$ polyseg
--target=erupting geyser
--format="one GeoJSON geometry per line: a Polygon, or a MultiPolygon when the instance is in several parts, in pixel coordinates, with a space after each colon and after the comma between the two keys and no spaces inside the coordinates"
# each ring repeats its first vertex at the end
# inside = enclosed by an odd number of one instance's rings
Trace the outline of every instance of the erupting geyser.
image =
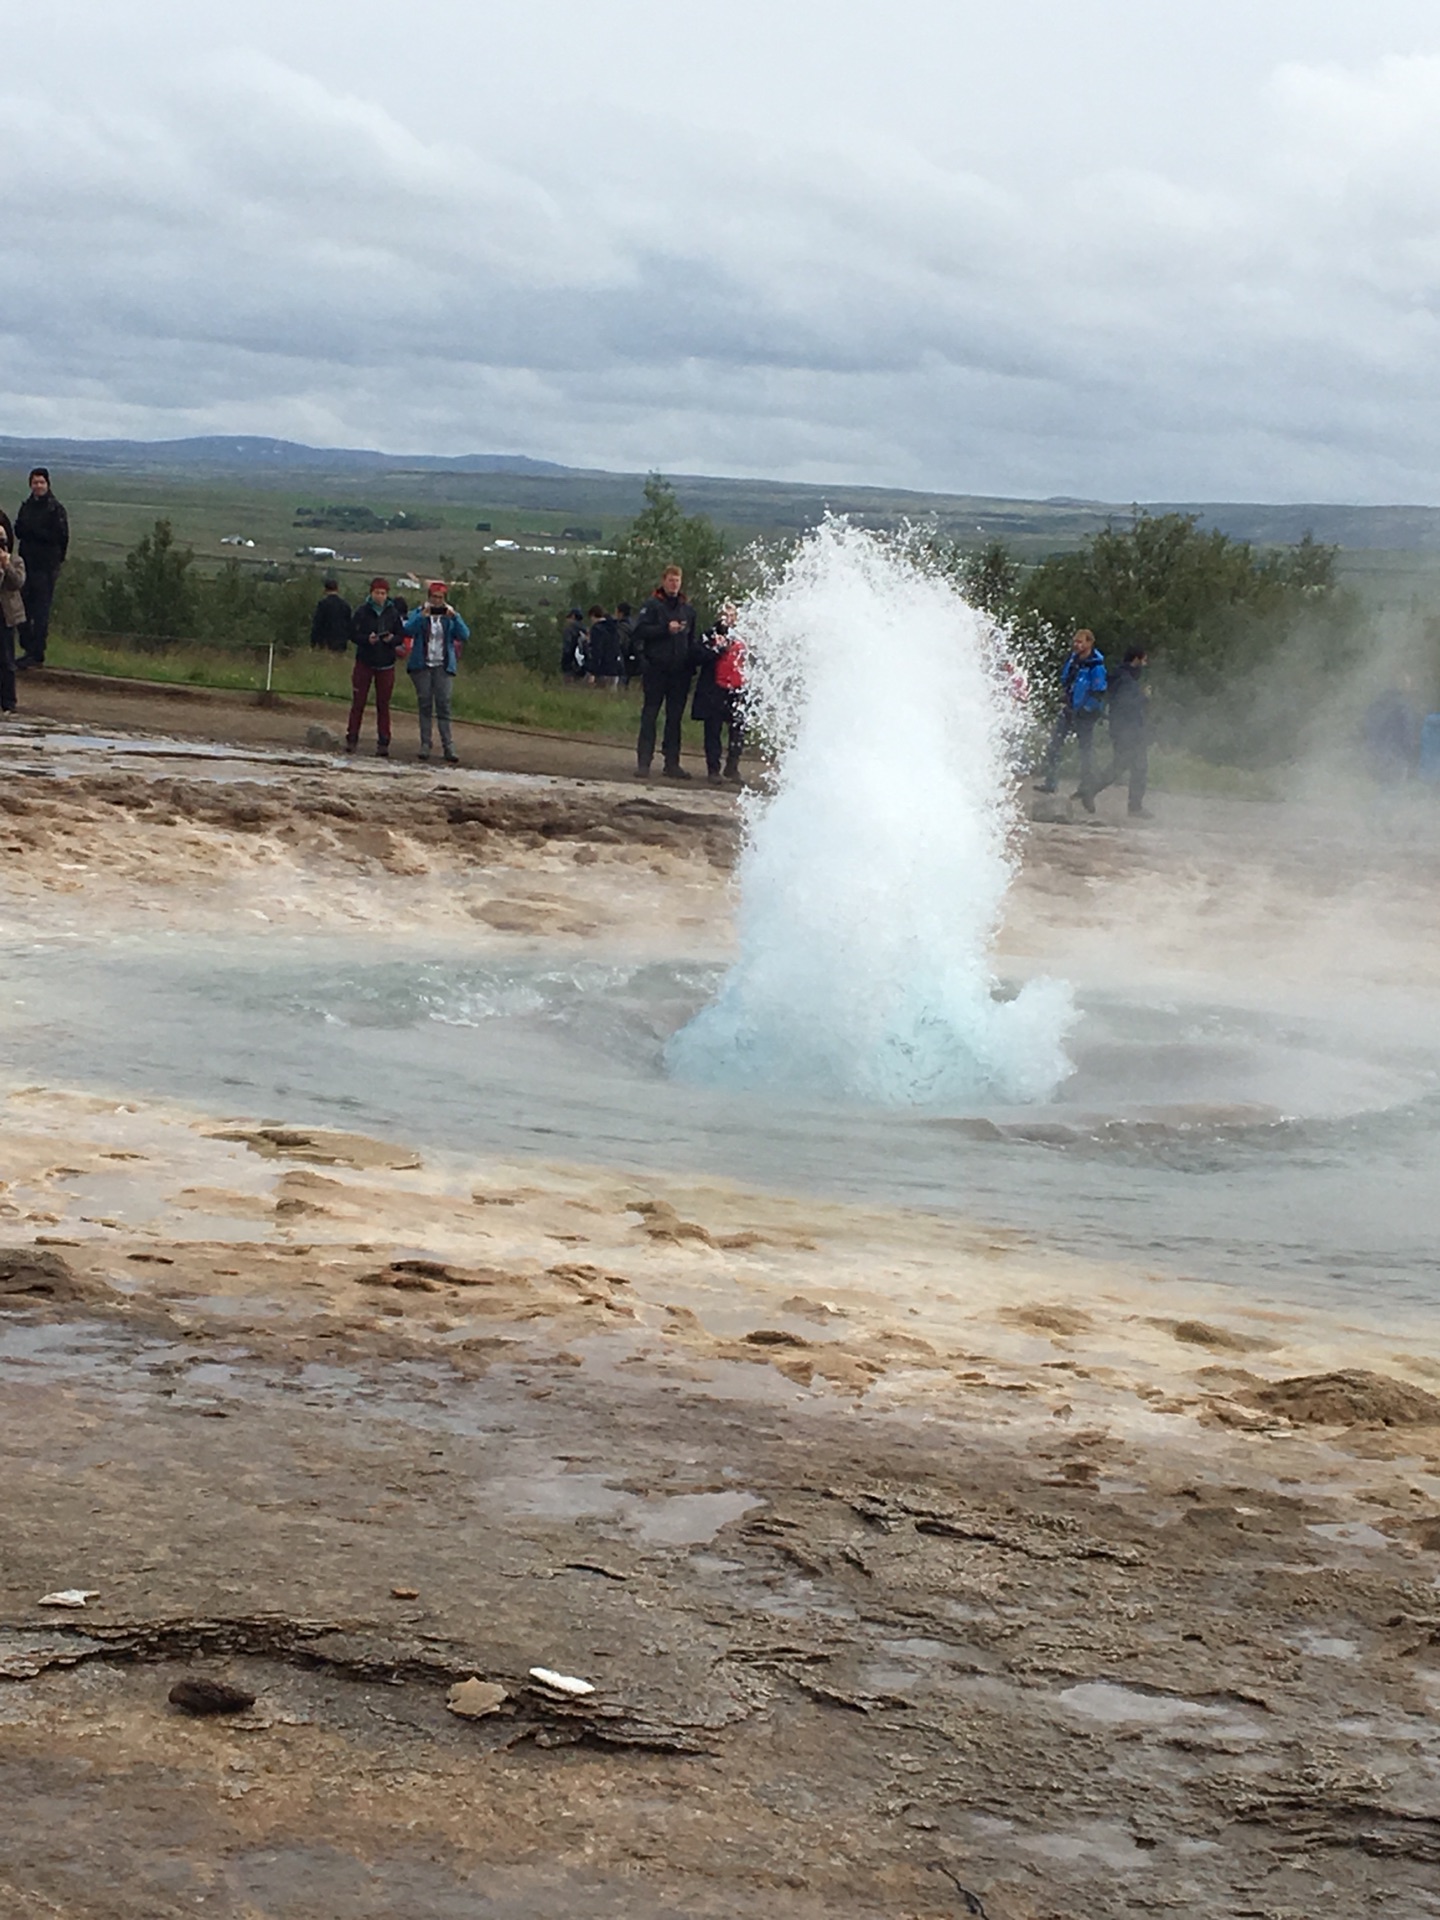
{"type": "Polygon", "coordinates": [[[1042,979],[1000,998],[989,957],[1010,877],[1018,814],[1010,763],[1022,722],[987,623],[948,583],[888,539],[828,521],[805,540],[776,584],[746,606],[741,623],[749,645],[751,719],[779,756],[779,785],[771,798],[751,798],[739,875],[739,956],[714,1000],[670,1043],[669,1064],[677,1075],[702,1081],[905,1106],[1033,1101],[1048,1097],[1070,1070],[1062,1042],[1075,1014],[1068,987],[1042,979]]]}

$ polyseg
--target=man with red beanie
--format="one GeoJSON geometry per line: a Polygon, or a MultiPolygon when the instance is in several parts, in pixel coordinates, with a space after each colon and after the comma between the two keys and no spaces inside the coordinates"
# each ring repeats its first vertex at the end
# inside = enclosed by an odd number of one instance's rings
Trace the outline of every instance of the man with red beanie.
{"type": "Polygon", "coordinates": [[[354,753],[359,743],[360,731],[372,683],[375,691],[378,757],[388,757],[391,737],[390,704],[393,691],[397,658],[408,649],[400,611],[389,596],[389,582],[383,577],[374,578],[367,597],[355,611],[352,622],[356,659],[352,676],[353,699],[347,727],[346,750],[354,753]]]}

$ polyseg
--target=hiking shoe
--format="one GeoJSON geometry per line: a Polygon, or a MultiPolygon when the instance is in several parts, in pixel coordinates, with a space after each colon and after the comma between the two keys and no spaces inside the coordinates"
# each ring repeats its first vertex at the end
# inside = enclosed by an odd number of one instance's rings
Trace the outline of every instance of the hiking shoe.
{"type": "Polygon", "coordinates": [[[1053,794],[1058,790],[1054,781],[1035,782],[1033,789],[1036,793],[1047,794],[1053,794]]]}
{"type": "Polygon", "coordinates": [[[344,749],[346,753],[351,754],[356,752],[358,745],[358,739],[346,738],[344,749]]]}
{"type": "Polygon", "coordinates": [[[417,761],[422,763],[429,762],[431,758],[431,750],[428,748],[423,748],[417,752],[416,757],[417,761]]]}
{"type": "Polygon", "coordinates": [[[663,770],[662,778],[680,781],[689,781],[693,778],[689,771],[678,765],[667,767],[663,770]]]}
{"type": "Polygon", "coordinates": [[[459,756],[452,751],[447,750],[443,756],[445,764],[454,766],[459,764],[459,756]]]}
{"type": "Polygon", "coordinates": [[[1072,796],[1073,799],[1078,799],[1087,812],[1093,814],[1096,810],[1095,798],[1092,793],[1084,789],[1077,789],[1072,796]]]}
{"type": "Polygon", "coordinates": [[[651,777],[651,770],[649,766],[643,765],[637,767],[636,772],[634,777],[640,781],[648,781],[651,777]]]}
{"type": "Polygon", "coordinates": [[[389,758],[390,754],[390,743],[387,741],[377,743],[376,756],[379,757],[389,758]]]}

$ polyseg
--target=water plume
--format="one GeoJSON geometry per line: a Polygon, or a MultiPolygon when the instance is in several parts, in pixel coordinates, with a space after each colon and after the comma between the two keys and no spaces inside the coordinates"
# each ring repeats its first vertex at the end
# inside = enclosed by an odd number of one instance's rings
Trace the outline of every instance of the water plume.
{"type": "Polygon", "coordinates": [[[803,541],[776,582],[745,605],[740,623],[750,652],[749,719],[777,755],[778,785],[772,796],[749,798],[739,880],[739,955],[716,997],[671,1043],[668,1060],[675,1075],[705,1083],[771,1089],[895,1106],[1024,1102],[1046,1099],[1070,1070],[1062,1042],[1074,1016],[1068,987],[1041,979],[1004,996],[990,954],[1011,876],[1019,818],[1012,767],[1023,720],[1002,667],[1000,638],[949,582],[897,541],[829,520],[803,541]]]}

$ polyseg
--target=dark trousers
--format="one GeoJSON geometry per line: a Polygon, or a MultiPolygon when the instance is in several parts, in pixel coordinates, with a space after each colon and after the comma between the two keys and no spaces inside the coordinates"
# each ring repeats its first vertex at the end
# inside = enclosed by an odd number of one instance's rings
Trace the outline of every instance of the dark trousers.
{"type": "Polygon", "coordinates": [[[662,746],[663,764],[668,771],[679,765],[684,714],[692,677],[692,668],[686,667],[666,672],[647,669],[642,676],[643,702],[637,742],[637,760],[640,771],[648,771],[653,760],[658,716],[663,704],[665,712],[662,746]]]}
{"type": "Polygon", "coordinates": [[[728,694],[724,713],[706,717],[703,722],[704,746],[707,769],[711,775],[720,773],[722,766],[722,729],[728,733],[728,750],[725,763],[732,772],[737,769],[744,745],[744,727],[738,694],[728,694]]]}
{"type": "Polygon", "coordinates": [[[1128,776],[1128,809],[1133,813],[1141,811],[1148,781],[1148,741],[1144,729],[1117,729],[1112,720],[1111,731],[1112,758],[1108,770],[1093,788],[1092,795],[1118,782],[1122,775],[1128,776]]]}
{"type": "Polygon", "coordinates": [[[17,700],[17,684],[15,666],[14,629],[0,622],[0,711],[9,712],[16,710],[17,700]]]}
{"type": "Polygon", "coordinates": [[[371,686],[374,685],[378,744],[388,746],[391,736],[390,705],[396,670],[394,666],[376,670],[357,660],[352,673],[353,698],[347,728],[347,740],[352,744],[357,744],[371,686]]]}
{"type": "Polygon", "coordinates": [[[1054,788],[1060,758],[1066,738],[1073,732],[1076,740],[1080,761],[1080,789],[1087,790],[1093,779],[1093,738],[1099,715],[1095,712],[1066,707],[1057,718],[1048,744],[1043,773],[1045,785],[1054,788]]]}
{"type": "Polygon", "coordinates": [[[38,567],[27,567],[27,576],[22,590],[26,614],[26,630],[22,645],[25,659],[35,664],[44,664],[51,610],[58,576],[56,572],[47,572],[38,567]]]}

